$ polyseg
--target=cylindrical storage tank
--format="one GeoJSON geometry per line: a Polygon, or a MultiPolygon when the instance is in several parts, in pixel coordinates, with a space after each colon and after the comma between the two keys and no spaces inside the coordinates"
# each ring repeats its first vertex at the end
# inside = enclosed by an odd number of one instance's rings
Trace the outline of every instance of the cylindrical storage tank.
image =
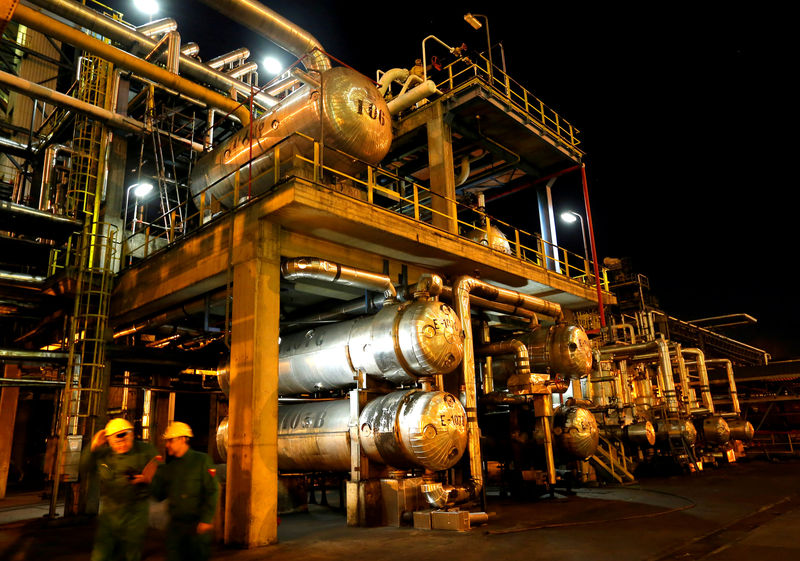
{"type": "Polygon", "coordinates": [[[218,426],[216,433],[216,439],[215,439],[217,451],[219,457],[223,463],[227,462],[227,453],[228,431],[228,417],[224,417],[218,426]]]}
{"type": "Polygon", "coordinates": [[[750,422],[740,418],[726,420],[730,430],[730,440],[740,440],[746,442],[752,441],[754,434],[754,427],[750,422]]]}
{"type": "Polygon", "coordinates": [[[463,356],[463,337],[459,322],[453,309],[441,302],[419,300],[400,304],[387,304],[376,314],[282,337],[279,349],[279,393],[283,395],[314,392],[323,389],[343,388],[354,384],[358,371],[397,384],[414,382],[417,378],[451,373],[460,363],[463,356]]]}
{"type": "MultiPolygon", "coordinates": [[[[198,162],[191,175],[191,190],[195,197],[209,185],[208,193],[229,207],[233,201],[228,196],[234,189],[234,171],[241,169],[242,185],[251,177],[263,176],[254,182],[251,189],[252,194],[263,192],[274,183],[275,173],[264,173],[274,165],[272,148],[295,133],[300,133],[318,140],[324,138],[324,147],[339,150],[354,157],[350,158],[328,149],[324,155],[325,165],[351,175],[363,169],[363,164],[354,158],[374,165],[381,161],[388,151],[392,141],[391,120],[386,103],[371,80],[354,70],[344,67],[338,67],[322,72],[320,85],[306,85],[276,105],[266,114],[252,124],[252,151],[250,141],[251,127],[245,127],[198,162]],[[252,165],[246,164],[253,157],[252,165]]],[[[303,153],[307,158],[313,155],[313,143],[296,135],[280,145],[281,161],[285,162],[295,153],[303,153]]]]}
{"type": "Polygon", "coordinates": [[[508,254],[513,254],[508,240],[505,234],[497,227],[493,225],[490,225],[488,235],[485,229],[473,229],[468,236],[471,240],[498,251],[508,254]]]}
{"type": "Polygon", "coordinates": [[[278,468],[282,471],[350,471],[350,438],[349,433],[350,401],[345,399],[280,405],[278,412],[278,468]]]}
{"type": "Polygon", "coordinates": [[[589,409],[573,406],[561,406],[555,410],[553,420],[553,435],[555,444],[560,455],[565,455],[570,458],[583,460],[595,454],[599,441],[599,431],[595,417],[589,409]]]}
{"type": "Polygon", "coordinates": [[[695,444],[697,440],[697,430],[690,420],[668,421],[661,420],[657,422],[656,433],[657,440],[665,441],[672,437],[673,438],[680,436],[682,434],[686,441],[690,446],[695,444]]]}
{"type": "Polygon", "coordinates": [[[558,374],[568,379],[576,379],[586,377],[592,369],[592,355],[590,343],[585,331],[578,325],[556,325],[548,327],[540,327],[532,332],[525,340],[529,350],[531,370],[537,372],[548,372],[552,374],[558,374]]]}
{"type": "Polygon", "coordinates": [[[450,393],[438,391],[426,392],[419,390],[393,392],[368,403],[362,411],[359,422],[360,440],[364,453],[372,460],[399,468],[423,467],[435,471],[451,468],[461,457],[467,444],[466,412],[460,401],[450,393]]]}
{"type": "Polygon", "coordinates": [[[731,432],[727,422],[723,417],[714,415],[703,419],[702,424],[702,428],[704,440],[709,444],[725,444],[730,440],[731,432]]]}

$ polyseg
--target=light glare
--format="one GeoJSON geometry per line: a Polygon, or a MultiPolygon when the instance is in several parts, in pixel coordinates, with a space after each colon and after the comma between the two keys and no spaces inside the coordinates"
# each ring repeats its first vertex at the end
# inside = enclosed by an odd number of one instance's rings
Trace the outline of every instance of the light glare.
{"type": "Polygon", "coordinates": [[[567,223],[573,223],[577,221],[577,218],[574,213],[567,211],[568,212],[564,212],[560,215],[562,220],[567,223]]]}
{"type": "Polygon", "coordinates": [[[159,9],[158,3],[154,0],[134,0],[135,7],[141,12],[145,14],[150,16],[154,15],[158,13],[159,9]]]}
{"type": "Polygon", "coordinates": [[[135,197],[140,198],[145,196],[150,193],[153,189],[153,185],[149,183],[140,183],[135,186],[133,190],[135,197]]]}
{"type": "Polygon", "coordinates": [[[266,72],[270,75],[276,75],[281,72],[283,66],[280,61],[272,57],[266,57],[263,62],[263,67],[266,72]]]}

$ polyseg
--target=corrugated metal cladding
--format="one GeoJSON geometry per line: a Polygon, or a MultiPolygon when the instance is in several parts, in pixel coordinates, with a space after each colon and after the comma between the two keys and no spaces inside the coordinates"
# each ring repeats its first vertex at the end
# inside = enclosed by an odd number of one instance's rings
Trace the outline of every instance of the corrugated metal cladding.
{"type": "MultiPolygon", "coordinates": [[[[56,88],[58,68],[55,64],[47,62],[35,56],[21,53],[22,55],[18,75],[25,79],[52,89],[56,88]]],[[[20,24],[17,36],[17,41],[20,45],[54,59],[59,60],[61,56],[59,52],[44,35],[20,24]]],[[[31,120],[34,103],[29,97],[15,93],[10,93],[9,112],[13,109],[12,124],[27,129],[31,126],[31,120]]],[[[36,117],[33,122],[33,128],[37,129],[42,123],[48,114],[54,109],[53,105],[37,102],[36,117]]],[[[24,135],[15,135],[15,140],[22,141],[27,141],[24,135]]],[[[53,41],[56,45],[60,45],[58,41],[53,41]]]]}

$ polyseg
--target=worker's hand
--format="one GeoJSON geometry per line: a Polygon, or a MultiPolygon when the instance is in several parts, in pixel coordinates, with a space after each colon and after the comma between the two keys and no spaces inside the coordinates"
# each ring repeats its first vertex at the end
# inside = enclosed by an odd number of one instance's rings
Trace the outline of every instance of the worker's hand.
{"type": "Polygon", "coordinates": [[[135,485],[136,484],[149,484],[152,478],[150,478],[143,474],[138,474],[130,476],[130,483],[135,485]]]}
{"type": "Polygon", "coordinates": [[[101,446],[107,443],[107,439],[105,430],[103,429],[95,433],[92,440],[91,447],[91,451],[94,451],[101,446]]]}
{"type": "Polygon", "coordinates": [[[206,533],[212,530],[214,525],[202,522],[199,522],[197,526],[197,534],[201,535],[206,533]]]}

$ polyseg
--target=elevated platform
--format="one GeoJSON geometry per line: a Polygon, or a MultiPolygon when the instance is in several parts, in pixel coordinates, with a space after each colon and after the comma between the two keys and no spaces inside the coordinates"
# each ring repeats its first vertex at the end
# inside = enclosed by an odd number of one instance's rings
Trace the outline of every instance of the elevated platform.
{"type": "MultiPolygon", "coordinates": [[[[255,241],[263,220],[280,226],[280,253],[285,257],[313,255],[374,271],[383,271],[387,265],[391,278],[398,278],[404,268],[412,280],[424,272],[434,272],[448,276],[471,275],[528,294],[538,295],[570,309],[588,308],[596,304],[596,290],[593,286],[397,213],[294,176],[271,192],[208,224],[188,238],[182,239],[121,273],[111,300],[112,325],[129,322],[225,286],[231,265],[252,258],[258,250],[255,241]]],[[[605,297],[611,303],[614,297],[608,293],[605,297]]]]}

